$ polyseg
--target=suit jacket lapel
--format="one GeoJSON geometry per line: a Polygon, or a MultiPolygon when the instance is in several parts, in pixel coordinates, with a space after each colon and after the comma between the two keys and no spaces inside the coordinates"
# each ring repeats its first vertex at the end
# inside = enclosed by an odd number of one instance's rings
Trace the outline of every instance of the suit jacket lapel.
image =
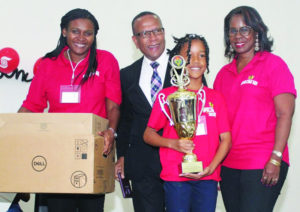
{"type": "Polygon", "coordinates": [[[142,104],[146,106],[145,110],[150,110],[151,112],[152,107],[148,100],[147,99],[139,84],[139,81],[142,67],[143,57],[137,62],[135,69],[135,78],[134,82],[135,82],[133,86],[134,86],[134,90],[136,91],[136,97],[138,101],[142,101],[142,104]]]}

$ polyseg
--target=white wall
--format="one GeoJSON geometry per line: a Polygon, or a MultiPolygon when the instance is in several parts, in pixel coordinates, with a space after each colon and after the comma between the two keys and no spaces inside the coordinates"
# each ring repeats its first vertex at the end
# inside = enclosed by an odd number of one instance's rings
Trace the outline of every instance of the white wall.
{"type": "MultiPolygon", "coordinates": [[[[160,15],[166,30],[167,47],[172,49],[173,43],[171,36],[182,36],[186,33],[195,33],[204,35],[207,39],[211,51],[210,56],[210,68],[211,72],[207,78],[211,87],[217,71],[227,62],[224,57],[223,34],[223,21],[226,14],[236,6],[249,5],[257,9],[270,30],[270,34],[275,40],[274,53],[280,55],[288,64],[295,78],[296,87],[299,93],[300,72],[297,72],[300,68],[299,55],[300,43],[298,38],[300,34],[299,22],[300,18],[300,2],[296,0],[283,1],[279,0],[228,0],[224,1],[190,0],[154,0],[150,1],[140,0],[114,0],[110,1],[104,0],[71,0],[67,1],[57,0],[46,1],[34,0],[21,1],[13,0],[0,0],[0,17],[1,23],[0,48],[11,47],[17,50],[20,56],[20,62],[19,69],[23,69],[32,75],[32,68],[35,61],[56,46],[58,40],[60,19],[67,11],[78,7],[85,8],[91,11],[99,21],[100,29],[98,36],[98,47],[112,52],[118,60],[121,67],[125,67],[138,58],[140,54],[135,48],[131,40],[131,20],[138,13],[145,10],[150,10],[160,15]]],[[[291,162],[291,167],[284,187],[277,203],[275,211],[298,211],[300,183],[297,176],[300,176],[300,146],[296,139],[300,137],[300,128],[299,106],[297,102],[292,131],[289,141],[291,162]]],[[[0,79],[0,113],[16,112],[26,95],[29,84],[13,79],[0,79]]],[[[106,210],[112,212],[132,211],[131,200],[123,200],[116,183],[117,192],[107,195],[105,206],[106,210]]],[[[220,197],[217,208],[218,212],[225,211],[220,197]]],[[[32,203],[24,204],[25,212],[32,211],[32,203]]]]}

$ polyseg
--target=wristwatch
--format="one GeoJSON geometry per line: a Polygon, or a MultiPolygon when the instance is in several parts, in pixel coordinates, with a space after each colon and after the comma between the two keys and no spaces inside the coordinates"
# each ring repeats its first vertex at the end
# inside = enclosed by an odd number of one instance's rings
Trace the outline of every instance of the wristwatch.
{"type": "Polygon", "coordinates": [[[117,136],[117,134],[114,129],[110,127],[111,128],[107,128],[113,132],[114,138],[118,137],[117,136]]]}
{"type": "Polygon", "coordinates": [[[282,152],[275,150],[273,150],[272,153],[277,156],[277,157],[282,158],[282,152]]]}

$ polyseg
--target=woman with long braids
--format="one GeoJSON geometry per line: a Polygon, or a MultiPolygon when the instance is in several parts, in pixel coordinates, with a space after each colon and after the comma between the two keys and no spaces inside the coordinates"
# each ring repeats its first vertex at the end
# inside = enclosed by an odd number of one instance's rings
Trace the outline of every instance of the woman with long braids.
{"type": "MultiPolygon", "coordinates": [[[[70,11],[62,17],[60,26],[61,32],[57,47],[53,51],[46,54],[38,64],[37,68],[26,99],[19,110],[19,112],[43,112],[49,103],[49,113],[54,112],[77,113],[92,113],[109,120],[109,129],[98,133],[104,137],[104,146],[103,155],[109,154],[112,148],[119,115],[119,105],[121,102],[121,94],[119,70],[118,62],[112,54],[106,51],[96,49],[96,37],[99,27],[98,23],[94,16],[88,11],[84,9],[75,9],[70,11]]],[[[47,199],[49,212],[72,212],[76,211],[87,212],[94,212],[103,211],[104,199],[104,195],[66,195],[55,194],[48,195],[47,199]]]]}
{"type": "Polygon", "coordinates": [[[226,210],[230,212],[269,212],[273,211],[274,206],[287,175],[289,160],[287,142],[291,127],[295,104],[296,91],[293,77],[286,63],[279,57],[271,53],[273,42],[267,35],[268,29],[258,12],[253,7],[242,6],[236,8],[229,12],[224,21],[225,56],[233,60],[222,68],[218,74],[214,83],[214,88],[223,93],[227,103],[232,133],[232,147],[222,165],[221,178],[221,190],[226,210]]]}
{"type": "MultiPolygon", "coordinates": [[[[158,99],[155,101],[148,124],[144,134],[144,140],[151,145],[160,147],[160,159],[162,166],[161,178],[165,181],[164,185],[166,204],[166,210],[169,212],[183,211],[181,212],[198,211],[214,212],[216,207],[217,191],[217,185],[220,178],[220,169],[219,165],[226,155],[229,150],[231,145],[231,141],[229,125],[227,118],[227,111],[224,99],[221,94],[203,85],[202,81],[204,72],[208,70],[209,49],[206,41],[204,37],[193,34],[188,34],[184,37],[179,39],[175,38],[176,46],[170,52],[171,56],[178,55],[182,55],[187,62],[187,66],[190,82],[186,87],[186,89],[196,94],[200,92],[205,94],[204,108],[202,114],[197,114],[197,129],[192,140],[180,139],[177,134],[174,126],[170,126],[169,120],[162,111],[158,99]],[[203,161],[203,172],[197,173],[188,173],[182,174],[180,167],[183,156],[187,153],[193,152],[197,155],[199,161],[203,161]],[[163,134],[161,137],[157,132],[163,128],[163,134]]],[[[174,86],[162,90],[159,94],[164,94],[166,98],[178,89],[174,86]]],[[[198,102],[200,109],[202,103],[198,102]]]]}

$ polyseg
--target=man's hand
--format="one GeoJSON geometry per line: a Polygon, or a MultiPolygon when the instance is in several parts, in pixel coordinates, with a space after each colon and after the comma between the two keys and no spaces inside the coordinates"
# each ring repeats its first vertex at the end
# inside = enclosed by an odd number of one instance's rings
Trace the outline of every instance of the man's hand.
{"type": "Polygon", "coordinates": [[[125,178],[124,169],[124,157],[120,157],[117,161],[115,165],[115,179],[118,180],[118,173],[121,173],[122,180],[123,179],[125,178]]]}

